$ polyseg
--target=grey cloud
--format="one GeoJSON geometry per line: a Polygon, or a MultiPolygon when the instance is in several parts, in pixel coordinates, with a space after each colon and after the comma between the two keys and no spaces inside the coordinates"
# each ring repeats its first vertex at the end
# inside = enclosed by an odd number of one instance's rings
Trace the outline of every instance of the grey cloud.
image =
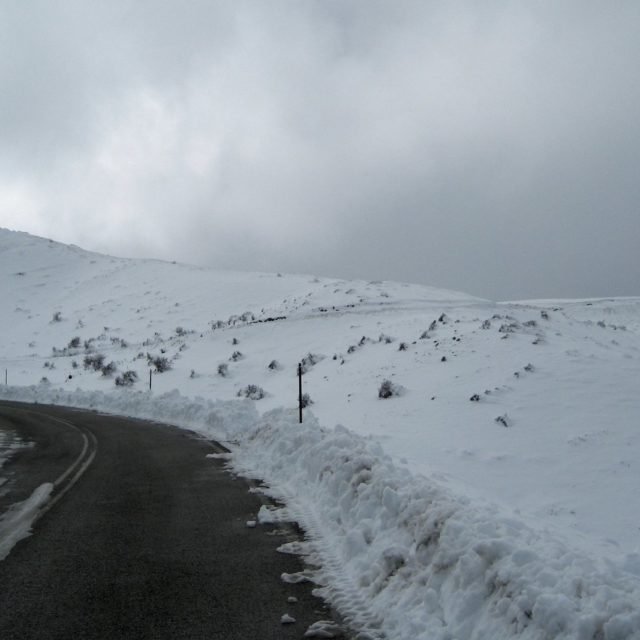
{"type": "Polygon", "coordinates": [[[21,218],[14,210],[0,213],[8,222],[24,219],[23,228],[112,253],[164,257],[230,268],[310,272],[337,276],[418,281],[492,297],[637,294],[638,172],[640,165],[640,84],[638,80],[640,7],[629,1],[605,7],[597,3],[456,3],[355,1],[289,2],[78,2],[2,3],[0,129],[0,197],[18,183],[34,203],[21,218]]]}

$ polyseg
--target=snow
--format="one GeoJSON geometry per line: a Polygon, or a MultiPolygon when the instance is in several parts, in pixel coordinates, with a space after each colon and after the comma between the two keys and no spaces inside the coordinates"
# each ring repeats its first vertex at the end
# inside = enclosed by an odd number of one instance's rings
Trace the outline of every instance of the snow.
{"type": "Polygon", "coordinates": [[[259,525],[295,519],[306,530],[308,541],[281,547],[282,552],[306,554],[313,569],[283,576],[283,581],[311,580],[352,626],[371,637],[449,639],[503,638],[640,639],[640,512],[637,495],[639,462],[640,299],[549,300],[496,303],[455,292],[398,283],[349,282],[301,276],[220,272],[175,264],[101,256],[23,234],[0,230],[0,325],[5,339],[0,352],[0,367],[8,370],[9,385],[0,388],[0,397],[82,407],[176,424],[223,442],[232,453],[223,456],[236,471],[265,481],[264,491],[287,506],[277,509],[263,507],[251,522],[259,525]],[[122,371],[134,370],[139,380],[130,388],[114,386],[114,378],[83,368],[84,342],[122,371]],[[297,363],[305,359],[304,390],[314,402],[297,424],[297,363]],[[150,392],[147,353],[170,361],[171,370],[154,374],[150,392]],[[237,392],[251,385],[265,389],[264,399],[236,399],[237,392]],[[403,393],[383,400],[377,393],[385,379],[403,393]],[[218,365],[227,364],[227,376],[218,375],[218,365]],[[80,347],[67,346],[77,335],[80,347]]]}
{"type": "Polygon", "coordinates": [[[38,487],[26,501],[14,504],[5,513],[0,515],[0,562],[7,556],[18,541],[30,535],[32,526],[39,514],[40,508],[46,503],[53,488],[53,483],[44,483],[38,487]]]}

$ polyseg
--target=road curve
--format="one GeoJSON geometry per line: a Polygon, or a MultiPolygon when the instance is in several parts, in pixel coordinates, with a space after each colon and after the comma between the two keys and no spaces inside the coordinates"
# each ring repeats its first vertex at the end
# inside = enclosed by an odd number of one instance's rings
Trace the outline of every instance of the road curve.
{"type": "Polygon", "coordinates": [[[55,486],[50,502],[35,525],[34,534],[18,543],[0,566],[0,639],[155,639],[277,639],[300,638],[311,623],[330,616],[322,602],[311,595],[308,584],[284,584],[279,575],[302,570],[300,559],[275,552],[277,547],[291,537],[291,532],[246,527],[262,505],[259,497],[248,492],[249,484],[225,471],[221,462],[205,456],[213,451],[211,443],[174,427],[56,407],[0,403],[0,426],[9,427],[36,445],[19,451],[2,469],[12,477],[8,491],[0,500],[0,514],[8,501],[24,499],[40,484],[51,481],[55,486]],[[297,619],[291,626],[280,623],[285,612],[297,619]],[[289,604],[291,595],[299,600],[289,604]]]}

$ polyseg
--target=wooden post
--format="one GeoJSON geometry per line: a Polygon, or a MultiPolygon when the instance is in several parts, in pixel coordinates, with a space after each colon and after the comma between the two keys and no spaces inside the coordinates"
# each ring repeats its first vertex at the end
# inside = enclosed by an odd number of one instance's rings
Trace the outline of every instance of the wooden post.
{"type": "Polygon", "coordinates": [[[298,388],[299,394],[298,392],[299,412],[299,423],[303,423],[302,408],[303,410],[302,403],[302,365],[300,362],[298,365],[298,381],[299,383],[298,388]]]}
{"type": "Polygon", "coordinates": [[[9,385],[8,384],[8,369],[5,369],[5,386],[9,385]]]}
{"type": "Polygon", "coordinates": [[[149,372],[149,390],[153,389],[152,388],[152,369],[150,369],[149,372]]]}

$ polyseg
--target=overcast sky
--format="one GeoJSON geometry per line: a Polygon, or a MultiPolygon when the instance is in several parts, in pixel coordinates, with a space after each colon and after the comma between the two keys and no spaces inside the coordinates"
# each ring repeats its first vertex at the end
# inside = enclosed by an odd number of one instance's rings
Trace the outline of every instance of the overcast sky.
{"type": "Polygon", "coordinates": [[[571,296],[640,295],[640,1],[581,1],[277,0],[0,0],[0,225],[117,255],[160,258],[231,269],[292,272],[351,278],[402,280],[456,289],[494,299],[571,296]]]}

